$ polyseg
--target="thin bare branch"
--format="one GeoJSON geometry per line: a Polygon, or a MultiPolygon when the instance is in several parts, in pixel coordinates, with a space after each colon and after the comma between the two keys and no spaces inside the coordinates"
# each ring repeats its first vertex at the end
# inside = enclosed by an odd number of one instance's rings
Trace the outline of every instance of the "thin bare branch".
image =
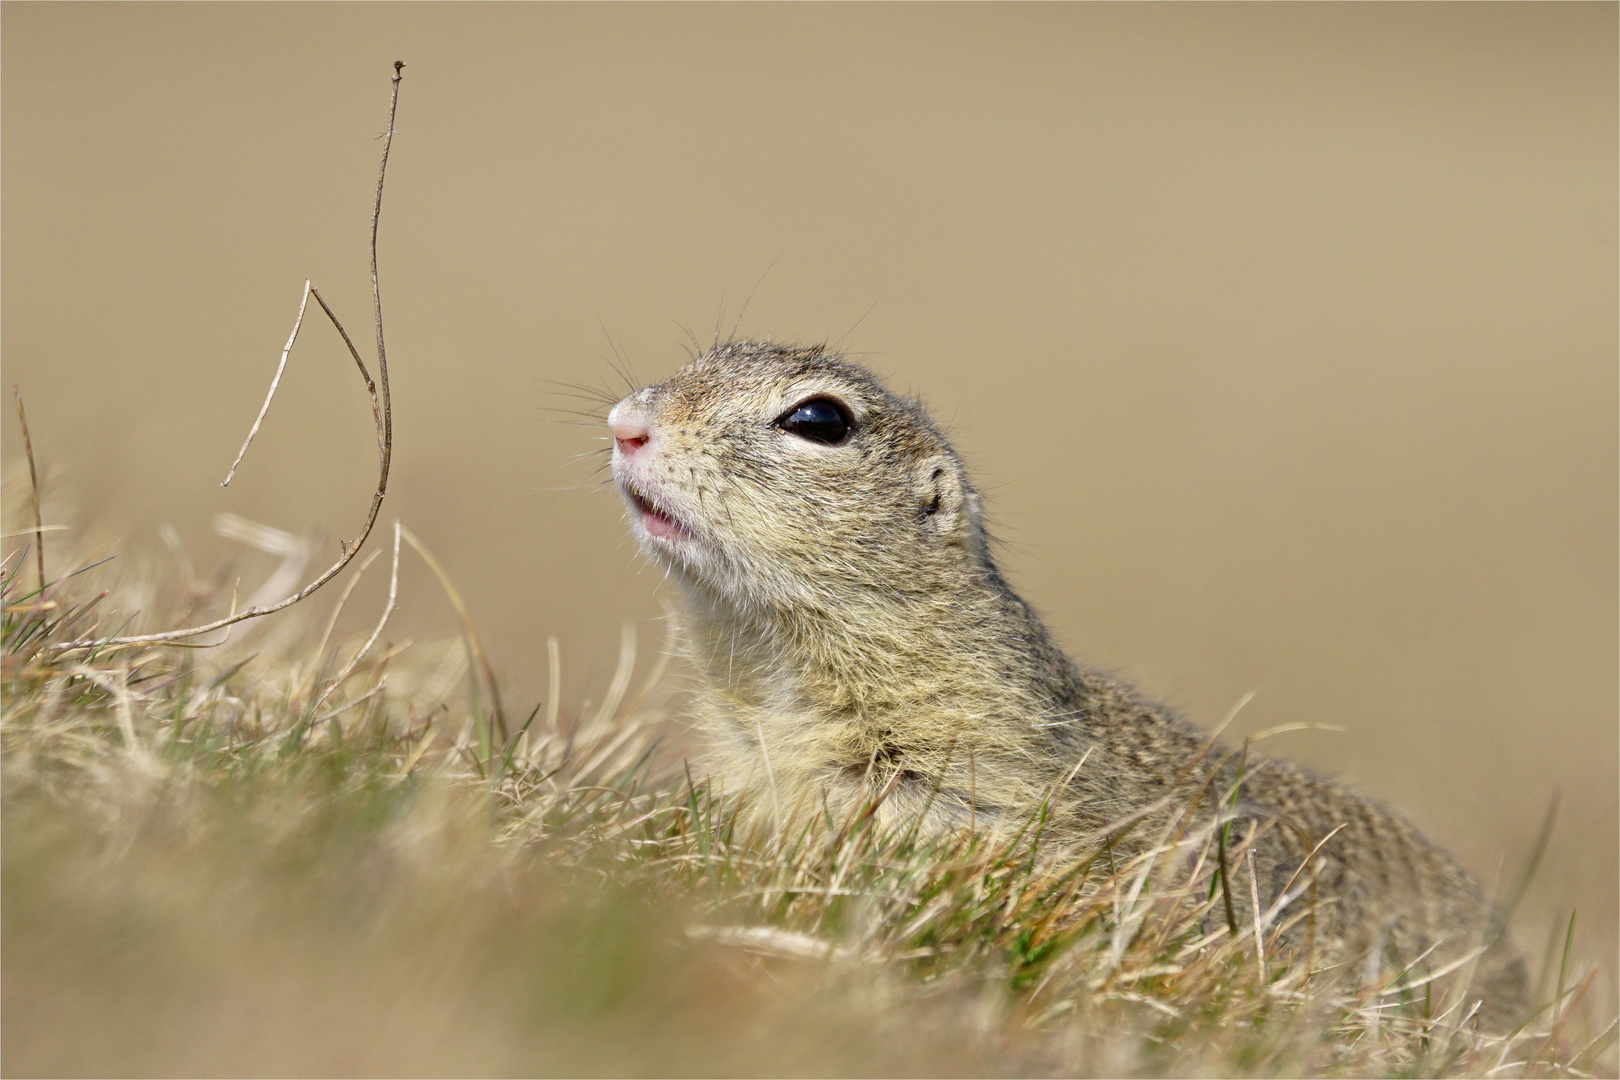
{"type": "Polygon", "coordinates": [[[444,568],[413,532],[408,528],[401,526],[405,540],[413,547],[437,578],[456,611],[463,628],[469,652],[488,688],[493,717],[501,738],[505,740],[508,736],[498,683],[469,611],[444,568]]]}
{"type": "MultiPolygon", "coordinates": [[[[378,271],[378,235],[385,176],[397,112],[398,90],[405,64],[397,59],[394,64],[395,74],[392,80],[392,93],[388,129],[380,162],[372,222],[371,249],[371,268],[374,303],[376,342],[379,370],[378,379],[381,385],[381,396],[384,403],[389,402],[389,380],[387,367],[383,318],[378,271]]],[[[383,426],[382,444],[380,450],[382,457],[382,473],[386,478],[391,451],[391,414],[385,409],[381,418],[383,426]]]]}
{"type": "Polygon", "coordinates": [[[294,325],[282,352],[265,399],[238,453],[220,486],[228,486],[254,438],[258,433],[278,388],[292,349],[299,334],[313,286],[310,280],[306,278],[294,325]]]}
{"type": "MultiPolygon", "coordinates": [[[[377,241],[387,161],[391,145],[404,63],[396,61],[391,86],[389,125],[385,135],[372,218],[371,261],[378,350],[378,377],[375,384],[338,318],[308,281],[298,320],[286,348],[290,349],[302,320],[308,296],[314,295],[350,350],[365,381],[378,431],[379,477],[366,519],[355,540],[340,543],[341,557],[321,575],[294,594],[268,606],[253,606],[209,623],[187,629],[103,639],[90,638],[58,643],[50,647],[55,653],[78,649],[174,644],[246,620],[269,615],[306,599],[343,570],[357,555],[374,526],[386,493],[391,461],[392,439],[391,405],[377,270],[377,241]]],[[[275,380],[237,460],[238,465],[265,414],[275,390],[275,380]]],[[[288,356],[285,349],[275,378],[278,382],[288,356]]]]}
{"type": "Polygon", "coordinates": [[[311,679],[306,692],[313,693],[319,674],[320,661],[337,623],[350,597],[369,567],[381,553],[374,550],[360,565],[345,585],[313,653],[311,679]]]}
{"type": "Polygon", "coordinates": [[[45,589],[46,581],[43,549],[44,545],[44,528],[42,524],[37,473],[28,425],[19,389],[14,386],[14,401],[19,419],[26,457],[28,462],[31,485],[31,498],[34,521],[36,566],[38,575],[38,585],[40,590],[45,589]]]}
{"type": "Polygon", "coordinates": [[[396,519],[394,531],[393,554],[388,600],[380,619],[370,635],[361,647],[335,677],[331,679],[314,705],[312,711],[318,712],[320,708],[335,690],[353,674],[356,667],[373,646],[383,630],[396,607],[400,548],[402,526],[396,519]]]}
{"type": "Polygon", "coordinates": [[[312,287],[311,292],[331,321],[356,363],[364,382],[372,404],[379,443],[379,451],[381,453],[385,438],[392,424],[386,424],[380,410],[376,386],[368,369],[339,319],[316,288],[312,287]]]}

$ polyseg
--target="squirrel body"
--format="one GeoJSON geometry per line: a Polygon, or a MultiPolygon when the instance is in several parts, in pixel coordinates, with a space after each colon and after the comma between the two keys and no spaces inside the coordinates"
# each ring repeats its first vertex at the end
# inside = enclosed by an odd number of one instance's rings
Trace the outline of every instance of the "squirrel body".
{"type": "MultiPolygon", "coordinates": [[[[668,379],[625,397],[610,411],[614,472],[642,547],[681,586],[681,645],[700,678],[695,711],[710,737],[716,772],[757,792],[756,804],[784,823],[824,812],[841,821],[875,800],[880,821],[923,820],[928,829],[1017,828],[1046,805],[1046,833],[1057,846],[1103,836],[1123,822],[1142,822],[1131,835],[1151,835],[1155,824],[1213,822],[1220,806],[1253,851],[1254,890],[1265,912],[1284,926],[1309,901],[1316,942],[1348,969],[1377,974],[1422,960],[1433,971],[1481,949],[1468,991],[1481,1000],[1480,1022],[1503,1029],[1528,1008],[1526,973],[1477,883],[1449,855],[1383,805],[1290,764],[1232,750],[1121,682],[1073,664],[995,566],[976,493],[962,464],[920,402],[893,394],[865,369],[815,348],[732,341],[708,350],[668,379]]],[[[1250,919],[1249,884],[1231,890],[1250,919]]]]}

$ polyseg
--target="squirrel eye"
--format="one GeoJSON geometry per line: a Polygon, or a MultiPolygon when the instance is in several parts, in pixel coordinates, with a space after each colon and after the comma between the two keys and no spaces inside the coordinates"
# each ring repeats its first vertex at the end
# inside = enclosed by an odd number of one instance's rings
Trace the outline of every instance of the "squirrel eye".
{"type": "Polygon", "coordinates": [[[793,407],[777,421],[777,426],[788,432],[805,439],[827,445],[835,445],[845,441],[853,424],[853,419],[846,408],[838,402],[829,398],[812,398],[793,407]]]}

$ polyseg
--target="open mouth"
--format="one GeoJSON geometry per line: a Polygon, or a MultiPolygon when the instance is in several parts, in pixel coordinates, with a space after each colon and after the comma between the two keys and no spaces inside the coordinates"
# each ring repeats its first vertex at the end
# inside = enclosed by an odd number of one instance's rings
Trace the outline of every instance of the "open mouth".
{"type": "Polygon", "coordinates": [[[667,512],[657,506],[632,486],[625,484],[623,489],[627,498],[637,511],[641,525],[648,534],[662,539],[673,540],[683,539],[689,536],[689,532],[680,522],[667,512]]]}

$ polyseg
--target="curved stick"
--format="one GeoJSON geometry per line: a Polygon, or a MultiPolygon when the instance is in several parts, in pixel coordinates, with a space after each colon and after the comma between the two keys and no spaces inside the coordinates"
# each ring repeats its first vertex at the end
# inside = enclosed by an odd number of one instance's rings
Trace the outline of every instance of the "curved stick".
{"type": "Polygon", "coordinates": [[[391,461],[392,428],[387,363],[384,345],[382,311],[377,269],[377,240],[385,175],[392,138],[404,63],[396,60],[391,81],[390,114],[379,171],[372,219],[371,262],[379,376],[375,383],[341,323],[313,285],[306,281],[306,291],[293,332],[284,350],[265,402],[225,482],[230,480],[267,412],[301,323],[308,296],[314,296],[339,333],[358,366],[372,404],[379,445],[379,478],[365,523],[354,541],[340,542],[341,558],[317,578],[295,594],[269,606],[253,607],[196,627],[150,634],[75,640],[52,645],[53,652],[92,648],[101,649],[175,643],[246,620],[271,614],[304,600],[337,575],[355,558],[372,530],[385,497],[391,461]]]}

